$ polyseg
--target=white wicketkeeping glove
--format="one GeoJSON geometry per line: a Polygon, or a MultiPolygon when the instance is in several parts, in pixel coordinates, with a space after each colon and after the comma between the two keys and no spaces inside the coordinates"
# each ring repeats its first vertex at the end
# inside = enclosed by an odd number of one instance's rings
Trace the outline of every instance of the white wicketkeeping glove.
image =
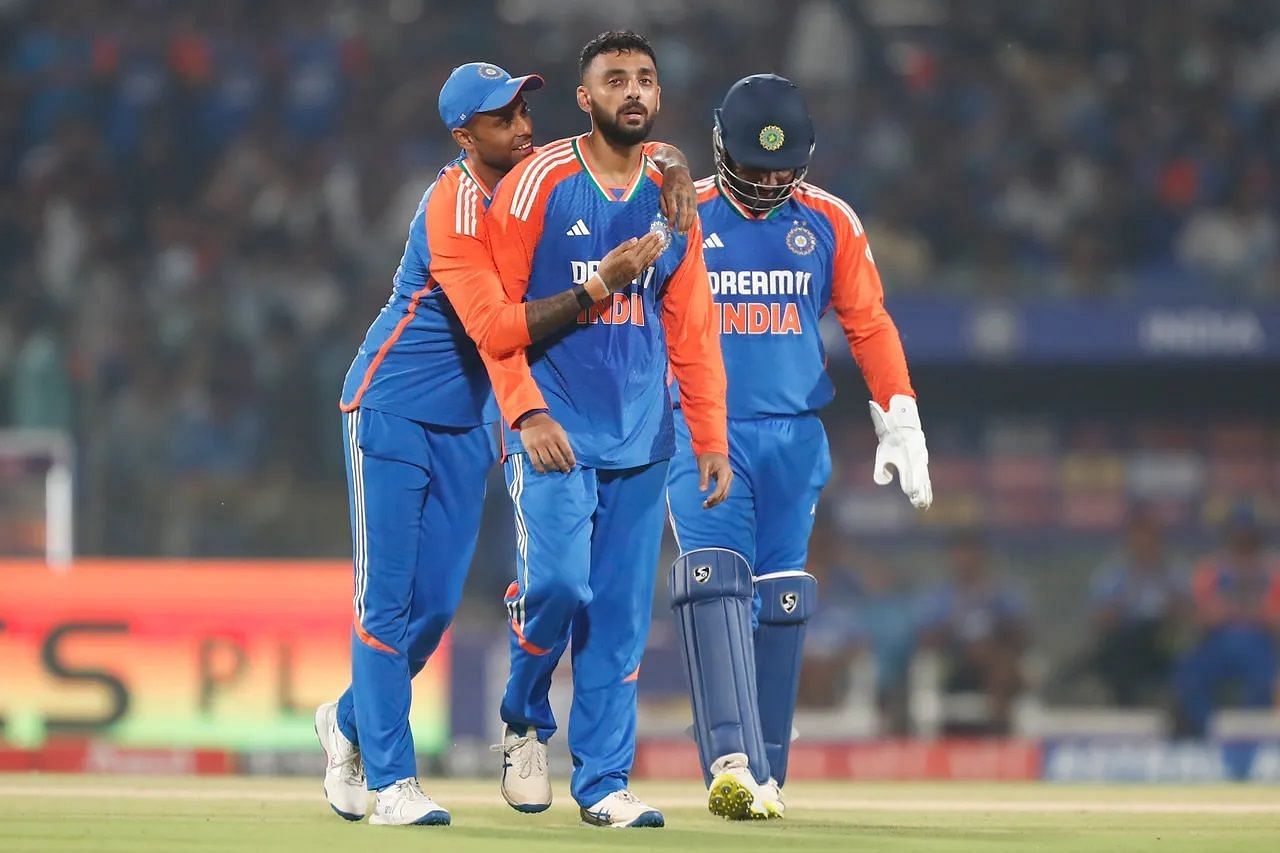
{"type": "Polygon", "coordinates": [[[873,479],[877,485],[887,485],[894,479],[891,469],[896,469],[902,490],[915,508],[926,509],[931,505],[933,495],[928,469],[928,452],[920,421],[916,400],[910,396],[900,394],[892,396],[888,411],[881,408],[874,400],[870,402],[870,413],[879,441],[875,458],[873,479]]]}

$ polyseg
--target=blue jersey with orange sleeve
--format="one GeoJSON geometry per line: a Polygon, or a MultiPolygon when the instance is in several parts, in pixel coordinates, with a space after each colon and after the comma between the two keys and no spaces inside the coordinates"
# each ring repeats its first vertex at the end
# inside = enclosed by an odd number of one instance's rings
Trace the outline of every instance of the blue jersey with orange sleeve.
{"type": "Polygon", "coordinates": [[[913,394],[898,331],[884,307],[882,285],[860,220],[844,201],[810,184],[801,183],[790,200],[762,217],[754,215],[721,187],[717,178],[697,182],[703,246],[728,378],[728,414],[735,419],[798,414],[817,410],[831,402],[835,391],[826,371],[826,357],[818,320],[833,307],[875,400],[885,407],[894,393],[913,394]]]}
{"type": "MultiPolygon", "coordinates": [[[[675,235],[657,262],[621,291],[580,314],[576,324],[506,361],[505,368],[525,374],[544,396],[551,413],[565,429],[581,464],[601,468],[632,468],[672,456],[674,435],[667,381],[668,365],[685,385],[694,450],[727,452],[724,400],[725,381],[698,229],[687,235],[675,235]]],[[[520,164],[500,183],[488,215],[491,252],[510,301],[554,295],[575,283],[585,283],[608,251],[628,238],[642,236],[665,222],[658,208],[662,177],[646,156],[628,187],[607,188],[590,172],[580,137],[554,142],[520,164]]],[[[519,430],[506,430],[506,453],[520,452],[519,430]]],[[[508,418],[519,409],[505,404],[501,387],[498,395],[508,418]]]]}
{"type": "Polygon", "coordinates": [[[1265,558],[1260,569],[1250,572],[1237,565],[1227,553],[1204,558],[1193,570],[1192,590],[1199,617],[1204,626],[1211,627],[1227,624],[1244,624],[1261,621],[1273,628],[1280,628],[1280,560],[1270,557],[1265,558]]]}
{"type": "MultiPolygon", "coordinates": [[[[369,329],[346,376],[340,404],[344,412],[364,407],[423,422],[452,427],[470,427],[498,419],[489,381],[479,355],[458,313],[496,307],[502,295],[483,234],[484,213],[492,195],[459,158],[445,166],[425,192],[411,222],[403,255],[393,280],[392,294],[369,329]],[[455,296],[451,303],[447,290],[455,296]]],[[[528,342],[526,326],[522,338],[518,329],[512,331],[513,339],[522,345],[528,342]]],[[[492,328],[492,314],[485,319],[486,335],[492,328]]],[[[523,324],[523,311],[514,319],[523,324]]]]}

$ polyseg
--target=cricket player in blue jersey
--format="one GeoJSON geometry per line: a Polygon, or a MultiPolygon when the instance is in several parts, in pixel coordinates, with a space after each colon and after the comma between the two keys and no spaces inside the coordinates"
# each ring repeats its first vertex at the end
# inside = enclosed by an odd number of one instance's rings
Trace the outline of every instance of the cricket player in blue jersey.
{"type": "Polygon", "coordinates": [[[833,399],[818,319],[833,307],[872,394],[871,415],[880,441],[874,468],[875,483],[889,484],[894,469],[913,506],[926,509],[932,500],[927,451],[899,334],[884,307],[882,286],[861,222],[846,202],[804,181],[816,137],[805,102],[794,83],[769,74],[746,77],[733,85],[715,115],[713,145],[717,174],[697,184],[704,251],[728,377],[729,453],[736,483],[725,504],[703,509],[697,460],[688,452],[689,420],[683,386],[677,391],[676,453],[669,467],[667,497],[680,554],[670,573],[670,589],[691,687],[695,734],[712,812],[730,819],[781,817],[805,623],[816,605],[816,580],[805,568],[818,497],[830,474],[829,444],[817,412],[833,399]]]}
{"type": "Polygon", "coordinates": [[[557,727],[547,697],[552,674],[565,648],[572,648],[573,700],[567,735],[574,763],[571,790],[585,825],[621,827],[662,827],[664,816],[627,790],[635,746],[637,677],[648,629],[661,535],[666,468],[677,442],[667,381],[668,367],[680,381],[687,427],[683,439],[694,461],[703,505],[716,506],[728,492],[731,474],[726,453],[725,378],[697,225],[686,236],[670,235],[658,208],[662,177],[651,166],[642,145],[660,108],[657,63],[649,43],[632,32],[607,32],[590,41],[581,53],[578,104],[593,119],[591,132],[551,144],[515,168],[500,185],[488,215],[494,260],[511,301],[554,293],[568,280],[580,287],[597,276],[597,260],[610,247],[630,237],[661,233],[665,251],[630,286],[599,303],[586,298],[577,325],[503,362],[544,397],[546,412],[529,415],[505,431],[505,464],[517,531],[517,577],[506,598],[511,630],[511,669],[501,708],[504,732],[502,795],[517,811],[540,812],[551,804],[545,744],[557,727]],[[550,415],[563,426],[576,458],[571,469],[542,472],[526,437],[531,420],[550,415]]]}
{"type": "MultiPolygon", "coordinates": [[[[451,816],[419,788],[409,717],[411,681],[437,646],[456,609],[478,533],[487,471],[496,459],[493,402],[483,360],[512,353],[576,318],[584,287],[567,287],[526,304],[507,300],[487,249],[484,212],[497,181],[517,163],[534,154],[531,119],[522,94],[543,85],[538,75],[513,78],[495,64],[478,62],[456,68],[438,95],[440,116],[464,153],[444,167],[418,204],[389,300],[367,333],[346,378],[342,396],[355,576],[352,683],[337,701],[319,706],[315,729],[328,759],[323,792],[334,811],[350,821],[365,815],[369,790],[377,792],[371,824],[448,824],[451,816]]],[[[658,255],[660,240],[626,241],[608,254],[586,291],[598,299],[627,284],[658,255]]],[[[653,155],[672,168],[671,192],[662,202],[681,228],[694,223],[693,204],[682,205],[682,182],[694,194],[679,151],[654,143],[653,155]]],[[[540,451],[554,457],[571,451],[555,430],[544,430],[540,451]]],[[[542,407],[541,396],[522,401],[518,390],[503,392],[508,405],[542,407]]]]}

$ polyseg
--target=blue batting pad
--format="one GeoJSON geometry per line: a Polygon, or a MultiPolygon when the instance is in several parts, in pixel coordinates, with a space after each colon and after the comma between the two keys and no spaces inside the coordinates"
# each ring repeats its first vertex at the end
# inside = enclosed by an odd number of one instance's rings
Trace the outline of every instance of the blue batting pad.
{"type": "Polygon", "coordinates": [[[695,736],[706,783],[710,786],[712,761],[732,753],[744,753],[758,782],[768,780],[769,769],[758,717],[752,629],[753,580],[750,566],[740,554],[726,549],[708,548],[684,553],[672,565],[669,588],[690,684],[695,736]]]}
{"type": "Polygon", "coordinates": [[[760,576],[755,579],[759,608],[754,647],[760,722],[769,766],[779,785],[785,782],[792,728],[800,677],[805,625],[817,606],[817,579],[803,571],[783,571],[760,576]]]}

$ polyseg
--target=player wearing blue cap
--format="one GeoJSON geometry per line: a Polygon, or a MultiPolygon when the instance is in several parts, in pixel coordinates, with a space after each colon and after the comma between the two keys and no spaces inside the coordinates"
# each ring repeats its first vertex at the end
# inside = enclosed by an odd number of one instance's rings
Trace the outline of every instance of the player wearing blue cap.
{"type": "Polygon", "coordinates": [[[690,452],[687,412],[676,411],[677,450],[669,468],[667,496],[680,556],[671,569],[670,588],[691,687],[696,736],[712,813],[735,819],[780,816],[799,675],[804,626],[816,603],[816,579],[805,571],[817,500],[830,472],[827,438],[817,412],[834,397],[817,322],[833,307],[872,394],[871,414],[880,442],[875,461],[874,482],[890,483],[893,468],[912,504],[923,509],[932,501],[926,446],[898,332],[884,307],[882,286],[861,222],[846,202],[804,181],[816,137],[805,101],[794,83],[767,73],[735,82],[715,115],[713,143],[717,174],[697,183],[704,250],[728,380],[729,447],[735,485],[725,504],[704,510],[696,461],[690,452]]]}
{"type": "MultiPolygon", "coordinates": [[[[504,356],[573,320],[583,305],[624,286],[655,257],[656,241],[629,241],[610,252],[594,279],[525,304],[506,300],[486,244],[485,213],[494,185],[511,168],[534,153],[531,118],[522,94],[544,85],[539,76],[512,77],[495,64],[479,62],[457,67],[439,92],[439,112],[463,153],[443,168],[416,208],[390,298],[370,328],[348,372],[342,394],[355,576],[352,683],[337,702],[325,703],[316,712],[316,731],[329,761],[323,790],[335,813],[355,821],[365,816],[368,789],[377,792],[371,824],[448,824],[451,816],[419,788],[409,717],[411,682],[438,644],[456,609],[478,534],[487,471],[496,459],[491,385],[481,358],[504,356]]],[[[673,185],[686,184],[687,194],[674,189],[665,201],[686,227],[693,219],[691,183],[682,169],[673,169],[673,185]]],[[[554,421],[529,439],[550,459],[572,451],[554,421]]],[[[503,399],[528,411],[542,403],[507,392],[503,399]]],[[[680,154],[664,147],[665,163],[684,167],[680,154]]]]}

